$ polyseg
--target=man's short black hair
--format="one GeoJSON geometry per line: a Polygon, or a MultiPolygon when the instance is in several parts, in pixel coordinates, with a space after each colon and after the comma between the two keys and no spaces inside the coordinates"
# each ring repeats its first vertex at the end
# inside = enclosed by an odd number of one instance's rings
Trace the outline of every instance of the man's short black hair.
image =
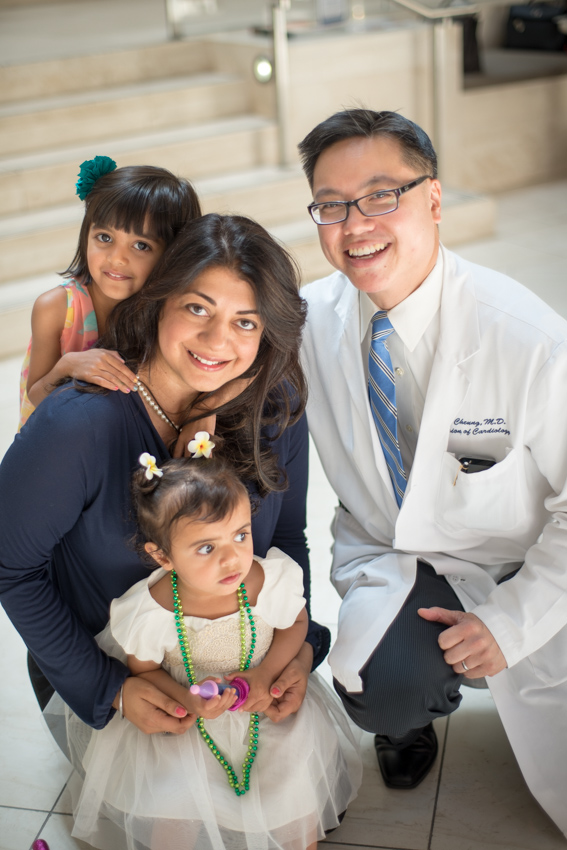
{"type": "Polygon", "coordinates": [[[352,138],[363,137],[370,138],[385,136],[397,140],[404,161],[416,170],[433,178],[437,177],[437,157],[429,136],[415,123],[395,112],[387,111],[378,112],[361,108],[353,108],[338,112],[316,126],[303,140],[298,146],[304,171],[311,187],[313,186],[313,175],[318,158],[325,150],[338,142],[352,138]]]}

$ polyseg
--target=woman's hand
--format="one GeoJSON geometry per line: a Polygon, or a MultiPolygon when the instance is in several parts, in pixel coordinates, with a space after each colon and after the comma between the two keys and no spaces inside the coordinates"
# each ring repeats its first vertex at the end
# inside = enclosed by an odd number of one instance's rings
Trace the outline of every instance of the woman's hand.
{"type": "Polygon", "coordinates": [[[222,386],[198,405],[194,407],[191,412],[193,416],[201,414],[201,418],[191,422],[182,428],[173,451],[173,457],[183,457],[189,455],[187,446],[198,431],[205,431],[211,435],[215,434],[216,424],[216,414],[209,412],[216,409],[238,397],[250,384],[253,379],[246,379],[241,378],[230,381],[227,385],[222,386]]]}
{"type": "MultiPolygon", "coordinates": [[[[152,685],[167,702],[167,706],[164,710],[176,717],[187,715],[193,719],[182,731],[189,727],[199,715],[205,719],[214,719],[219,716],[233,704],[236,698],[236,693],[233,689],[225,691],[222,695],[215,696],[208,700],[190,692],[189,688],[178,683],[162,668],[153,666],[154,662],[141,662],[133,656],[128,656],[128,665],[135,676],[131,678],[143,680],[152,685]]],[[[219,678],[212,678],[213,681],[220,682],[219,678]]],[[[125,707],[125,695],[122,703],[125,707]]],[[[158,707],[163,708],[161,701],[158,707]]],[[[147,729],[140,727],[143,732],[147,729]]],[[[131,720],[137,725],[136,720],[131,720]]],[[[156,731],[170,731],[169,727],[167,730],[156,731]]],[[[208,680],[204,679],[200,684],[208,680]]]]}
{"type": "MultiPolygon", "coordinates": [[[[184,733],[195,723],[196,715],[188,713],[186,708],[182,706],[175,700],[165,694],[149,681],[141,677],[131,676],[125,680],[123,687],[122,707],[124,716],[144,733],[149,734],[162,733],[166,732],[179,735],[184,733]]],[[[119,693],[113,703],[114,708],[119,708],[119,693]]]]}
{"type": "Polygon", "coordinates": [[[271,687],[272,704],[265,710],[265,714],[275,723],[280,722],[291,714],[298,711],[304,699],[313,660],[313,649],[310,644],[304,643],[295,659],[291,661],[271,687]]]}
{"type": "Polygon", "coordinates": [[[89,382],[111,390],[119,390],[125,393],[132,391],[136,383],[136,376],[124,363],[118,352],[101,349],[92,349],[84,352],[73,352],[63,355],[58,365],[63,374],[78,380],[89,382]]]}
{"type": "Polygon", "coordinates": [[[209,435],[213,435],[216,427],[216,414],[204,414],[202,418],[185,425],[180,432],[173,450],[173,458],[179,458],[189,456],[188,443],[195,438],[196,433],[200,431],[206,431],[209,435]]]}

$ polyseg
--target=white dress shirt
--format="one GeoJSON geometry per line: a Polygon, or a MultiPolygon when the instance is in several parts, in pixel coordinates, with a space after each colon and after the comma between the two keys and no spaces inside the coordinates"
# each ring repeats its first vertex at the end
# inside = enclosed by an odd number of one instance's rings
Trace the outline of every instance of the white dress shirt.
{"type": "MultiPolygon", "coordinates": [[[[441,298],[443,275],[443,252],[439,251],[435,266],[421,285],[409,296],[387,313],[395,331],[386,339],[395,375],[396,401],[398,416],[398,439],[405,471],[408,478],[413,464],[429,380],[439,336],[441,298]]],[[[368,360],[371,342],[372,318],[379,308],[373,303],[368,294],[361,292],[359,298],[361,341],[361,350],[366,378],[368,379],[368,360]]]]}

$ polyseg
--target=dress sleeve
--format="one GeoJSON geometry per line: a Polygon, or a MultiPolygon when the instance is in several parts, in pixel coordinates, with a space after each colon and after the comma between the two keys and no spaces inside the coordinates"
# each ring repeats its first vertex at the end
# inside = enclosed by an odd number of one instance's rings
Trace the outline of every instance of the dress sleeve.
{"type": "Polygon", "coordinates": [[[264,572],[264,584],[259,594],[255,608],[256,613],[269,625],[278,629],[286,629],[292,626],[301,610],[305,607],[306,603],[303,593],[303,573],[301,567],[284,553],[275,547],[269,550],[265,559],[258,559],[264,572]]]}
{"type": "Polygon", "coordinates": [[[4,608],[46,677],[62,698],[85,723],[101,729],[114,713],[110,705],[128,673],[126,666],[101,651],[93,637],[63,598],[53,577],[50,566],[53,550],[65,545],[64,538],[84,511],[94,501],[107,467],[99,461],[106,447],[100,442],[109,439],[103,422],[100,430],[93,427],[83,405],[68,403],[71,393],[62,391],[53,402],[52,396],[40,405],[9,449],[0,468],[0,598],[4,608]]]}
{"type": "Polygon", "coordinates": [[[154,601],[148,590],[148,580],[143,580],[132,587],[122,596],[111,603],[110,614],[110,629],[113,639],[117,642],[127,655],[132,655],[141,661],[152,661],[158,664],[162,663],[165,652],[175,650],[178,640],[172,613],[165,610],[154,601]]]}
{"type": "MultiPolygon", "coordinates": [[[[309,553],[305,534],[306,522],[306,505],[309,459],[309,444],[306,418],[304,414],[297,423],[286,430],[284,437],[288,442],[285,469],[288,480],[288,488],[284,494],[277,522],[270,546],[279,548],[299,565],[303,571],[304,596],[310,617],[310,576],[309,553]]],[[[313,670],[326,658],[330,645],[330,631],[310,618],[306,641],[312,645],[314,655],[313,670]]]]}

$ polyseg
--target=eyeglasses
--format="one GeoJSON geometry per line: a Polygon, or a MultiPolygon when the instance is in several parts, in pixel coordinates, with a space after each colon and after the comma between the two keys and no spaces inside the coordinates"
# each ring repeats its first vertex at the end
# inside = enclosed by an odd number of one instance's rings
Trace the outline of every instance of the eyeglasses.
{"type": "Polygon", "coordinates": [[[356,206],[360,213],[367,217],[379,216],[393,212],[398,208],[400,196],[428,179],[434,179],[429,176],[421,176],[421,177],[401,187],[372,193],[347,202],[331,201],[320,203],[312,203],[307,208],[312,218],[317,225],[328,225],[338,223],[346,220],[351,206],[356,206]]]}

